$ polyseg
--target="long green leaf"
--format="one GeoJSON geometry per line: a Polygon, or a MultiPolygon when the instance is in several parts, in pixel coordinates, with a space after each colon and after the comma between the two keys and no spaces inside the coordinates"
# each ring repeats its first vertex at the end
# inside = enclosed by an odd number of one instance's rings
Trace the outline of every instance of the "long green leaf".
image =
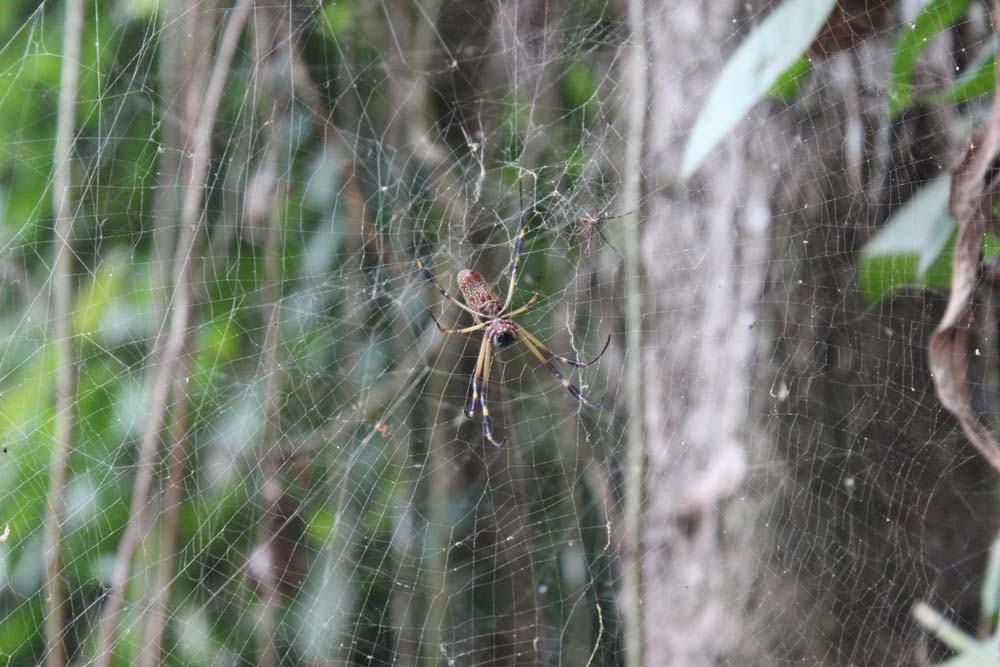
{"type": "Polygon", "coordinates": [[[776,83],[771,87],[770,96],[790,103],[799,97],[803,84],[807,79],[812,70],[812,61],[805,56],[801,56],[783,73],[779,77],[776,83]]]}
{"type": "Polygon", "coordinates": [[[877,301],[900,287],[916,285],[927,287],[944,286],[950,278],[950,270],[946,266],[940,271],[933,271],[955,232],[956,224],[947,211],[951,179],[944,175],[927,185],[910,198],[863,248],[859,265],[859,275],[862,291],[870,301],[877,301]]]}
{"type": "Polygon", "coordinates": [[[903,33],[897,42],[894,54],[890,78],[889,112],[891,117],[896,117],[911,103],[914,94],[913,83],[913,74],[919,57],[928,46],[934,36],[952,26],[966,11],[973,0],[931,0],[903,33]]]}
{"type": "Polygon", "coordinates": [[[981,588],[981,613],[984,618],[992,620],[1000,608],[1000,536],[994,540],[990,549],[986,569],[981,588]]]}
{"type": "Polygon", "coordinates": [[[807,49],[825,23],[836,4],[836,0],[786,0],[753,30],[725,65],[693,127],[685,148],[681,171],[682,178],[687,178],[698,169],[711,152],[756,103],[768,94],[781,75],[786,72],[807,49]]]}
{"type": "Polygon", "coordinates": [[[997,663],[997,643],[995,639],[989,639],[978,642],[977,647],[972,650],[964,652],[953,658],[939,664],[938,667],[995,667],[997,663]]]}

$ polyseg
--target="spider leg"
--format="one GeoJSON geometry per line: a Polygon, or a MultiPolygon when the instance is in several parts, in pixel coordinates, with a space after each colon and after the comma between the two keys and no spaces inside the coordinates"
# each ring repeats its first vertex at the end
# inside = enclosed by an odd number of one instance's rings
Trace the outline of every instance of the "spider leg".
{"type": "Polygon", "coordinates": [[[523,241],[527,231],[527,227],[522,224],[517,234],[513,256],[513,263],[507,297],[500,312],[505,312],[510,306],[512,302],[519,277],[519,266],[523,245],[523,241]]]}
{"type": "Polygon", "coordinates": [[[601,407],[601,402],[595,403],[586,398],[577,387],[564,377],[557,367],[548,359],[546,359],[532,341],[530,337],[526,336],[520,339],[529,350],[562,384],[573,397],[582,404],[592,407],[601,407]]]}
{"type": "Polygon", "coordinates": [[[431,282],[443,297],[452,302],[460,308],[473,315],[479,320],[479,318],[486,318],[490,317],[471,308],[454,297],[442,286],[433,274],[429,271],[421,260],[417,258],[416,262],[418,267],[423,273],[426,279],[431,282]]]}
{"type": "Polygon", "coordinates": [[[618,214],[611,216],[599,216],[596,218],[596,222],[603,222],[603,221],[619,219],[635,213],[636,209],[632,209],[634,210],[623,213],[618,214]]]}
{"type": "Polygon", "coordinates": [[[480,403],[483,415],[483,429],[484,437],[492,444],[498,447],[502,445],[502,442],[497,442],[494,438],[492,430],[492,419],[489,413],[487,402],[487,392],[491,367],[492,357],[492,345],[487,338],[485,341],[485,352],[483,362],[483,374],[482,397],[480,403]]]}
{"type": "Polygon", "coordinates": [[[613,196],[604,207],[594,218],[595,221],[599,221],[604,218],[605,215],[614,203],[615,197],[613,196]]]}
{"type": "Polygon", "coordinates": [[[512,318],[525,312],[540,298],[540,292],[536,291],[529,301],[522,306],[511,312],[505,317],[512,318]]]}
{"type": "Polygon", "coordinates": [[[479,382],[483,372],[483,367],[486,354],[486,348],[488,344],[488,338],[484,335],[477,358],[475,370],[471,383],[472,393],[472,399],[467,413],[470,418],[475,417],[475,410],[476,406],[479,401],[479,382]]]}
{"type": "Polygon", "coordinates": [[[427,310],[441,333],[446,334],[467,334],[485,328],[488,323],[486,322],[480,322],[477,324],[472,326],[459,329],[451,329],[443,327],[431,311],[427,310]]]}
{"type": "MultiPolygon", "coordinates": [[[[602,230],[598,226],[597,231],[602,240],[609,246],[619,254],[623,254],[607,237],[602,230]]],[[[589,249],[588,252],[589,255],[589,249]]]]}
{"type": "Polygon", "coordinates": [[[519,332],[527,338],[538,348],[550,357],[574,367],[585,368],[595,363],[604,355],[610,344],[611,340],[611,336],[609,335],[604,346],[599,354],[592,359],[585,362],[555,353],[535,336],[523,327],[519,327],[519,332]]]}

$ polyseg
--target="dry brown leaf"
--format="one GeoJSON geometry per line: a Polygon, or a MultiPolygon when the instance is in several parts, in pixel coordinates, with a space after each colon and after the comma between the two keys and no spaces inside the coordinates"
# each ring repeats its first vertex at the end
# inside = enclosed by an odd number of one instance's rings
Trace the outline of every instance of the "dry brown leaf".
{"type": "MultiPolygon", "coordinates": [[[[980,276],[982,240],[992,213],[1000,183],[996,168],[1000,147],[1000,95],[996,95],[990,116],[983,128],[975,133],[959,164],[952,172],[950,210],[959,227],[954,251],[951,287],[946,310],[929,343],[929,361],[938,396],[942,403],[958,420],[965,434],[996,470],[1000,471],[1000,445],[972,408],[968,368],[969,353],[967,339],[976,308],[975,294],[980,276]]],[[[1000,17],[1000,0],[993,0],[994,30],[1000,17]]]]}

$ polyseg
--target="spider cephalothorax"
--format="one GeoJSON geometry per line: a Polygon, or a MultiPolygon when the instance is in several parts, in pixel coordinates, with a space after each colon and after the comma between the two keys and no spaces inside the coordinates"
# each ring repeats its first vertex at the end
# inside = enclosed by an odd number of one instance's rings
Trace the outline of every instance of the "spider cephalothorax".
{"type": "Polygon", "coordinates": [[[509,346],[517,339],[519,328],[513,321],[501,317],[497,317],[487,323],[485,330],[485,335],[494,347],[501,349],[509,346]]]}
{"type": "Polygon", "coordinates": [[[418,258],[417,265],[445,298],[473,316],[476,325],[458,329],[445,328],[431,315],[441,332],[447,334],[465,334],[483,330],[483,336],[472,381],[472,399],[468,414],[474,416],[477,403],[482,408],[484,437],[495,445],[499,445],[492,435],[492,422],[486,400],[491,366],[493,348],[504,348],[520,340],[528,349],[563,385],[575,399],[586,405],[593,405],[559,370],[552,362],[560,361],[574,367],[587,367],[602,356],[610,343],[610,335],[600,354],[589,362],[583,362],[556,354],[527,330],[514,323],[514,318],[528,310],[540,296],[537,291],[525,305],[513,310],[511,306],[518,281],[518,270],[526,227],[519,230],[515,243],[510,281],[504,303],[500,302],[497,292],[478,272],[468,269],[458,272],[458,284],[465,303],[456,299],[442,286],[418,258]],[[482,384],[482,395],[480,398],[480,380],[482,384]]]}

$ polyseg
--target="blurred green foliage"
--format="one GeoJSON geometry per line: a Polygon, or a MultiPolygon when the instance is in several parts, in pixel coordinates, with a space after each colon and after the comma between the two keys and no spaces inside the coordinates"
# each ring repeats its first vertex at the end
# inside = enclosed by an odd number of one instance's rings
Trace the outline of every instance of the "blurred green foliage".
{"type": "Polygon", "coordinates": [[[927,96],[926,101],[931,104],[939,105],[964,103],[985,95],[992,93],[996,85],[996,44],[995,40],[989,40],[980,53],[975,56],[961,76],[955,80],[949,88],[927,96]]]}
{"type": "MultiPolygon", "coordinates": [[[[384,138],[395,110],[383,14],[372,15],[358,2],[339,0],[316,9],[296,36],[333,127],[324,127],[299,99],[272,129],[283,143],[280,203],[257,218],[247,210],[264,161],[263,92],[267,76],[288,77],[256,66],[249,38],[241,43],[219,115],[206,201],[205,236],[194,258],[194,302],[186,346],[188,373],[180,380],[191,415],[182,429],[187,453],[165,656],[166,664],[250,664],[263,601],[253,559],[269,516],[262,489],[267,381],[278,376],[281,499],[293,508],[280,529],[301,531],[291,539],[307,571],[282,594],[277,642],[288,662],[349,657],[388,665],[398,633],[418,636],[434,594],[432,574],[443,558],[433,532],[483,531],[470,517],[494,512],[490,479],[455,490],[446,507],[432,507],[428,485],[441,478],[426,469],[432,449],[452,445],[463,395],[421,395],[411,355],[428,322],[423,284],[413,278],[412,258],[425,250],[434,266],[470,253],[445,220],[448,202],[433,194],[434,166],[402,165],[414,156],[384,138]],[[277,370],[264,366],[268,331],[267,224],[274,213],[281,239],[277,370]],[[386,619],[396,599],[408,594],[414,617],[386,619]]],[[[150,0],[87,1],[74,162],[73,324],[77,382],[63,553],[71,609],[68,648],[78,659],[95,649],[99,612],[119,542],[127,524],[140,440],[149,421],[150,381],[159,362],[153,351],[170,326],[163,313],[171,301],[159,270],[172,264],[157,247],[158,230],[173,244],[180,226],[176,205],[159,208],[173,186],[167,158],[183,173],[189,154],[168,143],[159,73],[163,3],[150,0]]],[[[48,290],[54,255],[50,185],[61,59],[62,3],[9,0],[0,13],[0,263],[24,275],[0,285],[0,442],[9,452],[0,462],[4,513],[12,537],[0,546],[0,652],[14,665],[36,665],[45,650],[42,539],[54,414],[55,361],[48,290]]],[[[517,183],[523,177],[527,205],[544,200],[533,212],[525,274],[541,276],[545,295],[563,294],[577,258],[548,226],[562,202],[554,192],[579,188],[594,147],[586,139],[589,125],[601,121],[599,48],[616,22],[606,2],[581,5],[571,54],[559,67],[558,104],[567,114],[551,123],[540,176],[530,189],[517,164],[532,122],[530,100],[498,93],[502,121],[490,141],[502,148],[489,164],[483,208],[497,208],[514,229],[520,217],[517,183]]],[[[509,431],[524,431],[533,472],[522,510],[530,513],[538,537],[531,556],[557,587],[567,535],[589,578],[544,611],[547,627],[563,627],[580,590],[592,586],[613,624],[614,594],[596,498],[565,477],[557,427],[565,415],[552,407],[566,398],[548,378],[524,374],[507,392],[509,431]]],[[[477,618],[472,636],[490,637],[508,604],[485,559],[448,572],[450,644],[463,640],[465,614],[477,618]]],[[[155,524],[135,557],[115,665],[131,665],[138,655],[163,540],[155,524]]],[[[167,451],[180,401],[175,393],[156,464],[158,480],[166,477],[167,451]]],[[[553,301],[544,301],[529,321],[540,332],[552,331],[553,301]]],[[[481,249],[497,246],[501,264],[508,253],[502,228],[481,249]]],[[[586,346],[595,332],[583,327],[576,342],[586,346]]],[[[164,490],[158,485],[153,500],[159,513],[164,490]]],[[[526,277],[522,301],[536,285],[526,277]]]]}
{"type": "Polygon", "coordinates": [[[956,23],[966,12],[973,0],[930,0],[908,27],[902,31],[895,47],[890,75],[889,108],[890,116],[895,117],[909,106],[914,97],[913,76],[919,58],[937,34],[946,30],[956,23]]]}

